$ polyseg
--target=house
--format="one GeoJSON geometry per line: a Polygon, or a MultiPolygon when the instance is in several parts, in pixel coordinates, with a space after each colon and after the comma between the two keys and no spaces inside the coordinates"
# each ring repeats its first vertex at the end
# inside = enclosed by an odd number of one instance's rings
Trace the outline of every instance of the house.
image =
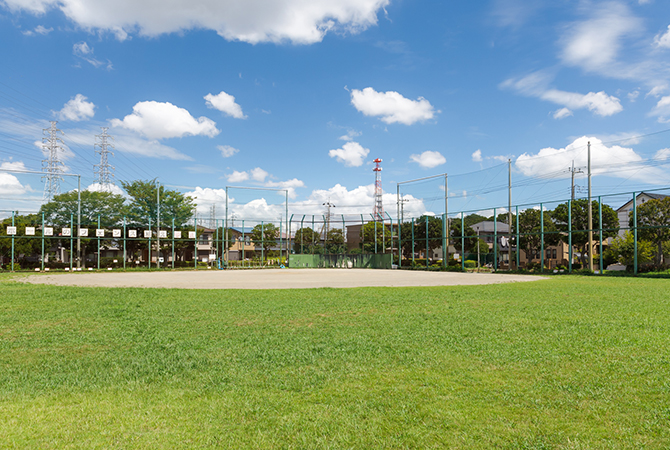
{"type": "MultiPolygon", "coordinates": [[[[630,200],[616,210],[619,222],[619,231],[618,235],[622,237],[629,228],[629,222],[630,214],[633,210],[633,199],[630,200]]],[[[640,192],[636,197],[636,205],[640,205],[650,200],[659,200],[668,197],[668,195],[653,193],[640,192]]]]}

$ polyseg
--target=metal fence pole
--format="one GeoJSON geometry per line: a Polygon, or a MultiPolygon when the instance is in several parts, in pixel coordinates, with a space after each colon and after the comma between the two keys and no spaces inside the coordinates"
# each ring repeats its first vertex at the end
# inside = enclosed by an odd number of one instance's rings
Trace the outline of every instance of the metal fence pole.
{"type": "Polygon", "coordinates": [[[171,252],[172,256],[171,259],[171,268],[174,269],[175,256],[174,241],[174,218],[172,218],[171,235],[171,252]]]}
{"type": "Polygon", "coordinates": [[[377,243],[377,222],[376,217],[373,216],[374,226],[374,238],[375,250],[375,254],[379,253],[378,252],[377,243]]]}
{"type": "Polygon", "coordinates": [[[604,271],[603,264],[603,228],[602,205],[602,200],[601,196],[598,197],[599,209],[599,274],[602,275],[604,271]]]}
{"type": "Polygon", "coordinates": [[[429,266],[429,254],[428,256],[429,248],[429,238],[428,240],[429,235],[429,231],[428,216],[424,214],[425,220],[425,250],[426,266],[426,270],[428,270],[429,266]]]}
{"type": "Polygon", "coordinates": [[[497,272],[498,268],[498,260],[497,258],[498,254],[497,249],[498,251],[497,229],[497,209],[495,208],[493,209],[494,227],[494,272],[497,272]]]}
{"type": "MultiPolygon", "coordinates": [[[[15,250],[15,234],[13,234],[11,238],[11,272],[14,272],[15,250]]],[[[15,211],[12,211],[12,227],[15,227],[15,211]]]]}
{"type": "Polygon", "coordinates": [[[150,234],[149,232],[148,247],[148,269],[151,270],[151,264],[152,250],[151,245],[152,247],[151,241],[152,243],[151,236],[151,226],[152,222],[150,217],[149,220],[149,228],[150,234]]]}
{"type": "Polygon", "coordinates": [[[245,264],[246,259],[245,256],[246,238],[245,233],[244,220],[242,220],[242,267],[245,267],[246,263],[245,264]]]}
{"type": "Polygon", "coordinates": [[[464,214],[465,213],[461,212],[461,248],[462,246],[461,253],[461,269],[465,271],[465,239],[464,218],[464,214]]]}
{"type": "Polygon", "coordinates": [[[520,242],[519,221],[519,208],[520,207],[516,206],[516,258],[516,264],[517,270],[519,269],[520,265],[520,242]]]}
{"type": "Polygon", "coordinates": [[[540,264],[541,262],[540,272],[544,272],[544,264],[545,250],[544,246],[545,242],[544,237],[544,210],[543,205],[544,204],[540,203],[540,222],[541,230],[540,228],[541,238],[541,245],[540,264]]]}
{"type": "Polygon", "coordinates": [[[638,238],[637,215],[636,198],[636,194],[637,193],[633,192],[633,223],[634,229],[633,227],[634,245],[634,274],[638,274],[638,238]]]}
{"type": "Polygon", "coordinates": [[[443,251],[442,265],[443,269],[447,269],[447,257],[448,253],[447,248],[447,237],[446,239],[447,233],[447,213],[445,212],[442,216],[442,247],[443,251]]]}
{"type": "Polygon", "coordinates": [[[573,272],[572,271],[573,261],[572,234],[572,200],[568,200],[568,235],[569,257],[569,261],[568,263],[569,267],[569,273],[573,272]]]}
{"type": "Polygon", "coordinates": [[[70,272],[74,271],[73,270],[73,236],[72,231],[74,228],[73,224],[74,224],[73,218],[74,214],[71,214],[70,239],[70,272]]]}
{"type": "Polygon", "coordinates": [[[398,244],[398,268],[402,268],[402,245],[401,232],[401,228],[402,224],[400,215],[399,217],[398,215],[397,223],[398,221],[398,234],[397,238],[398,244]]]}
{"type": "MultiPolygon", "coordinates": [[[[197,270],[198,258],[198,246],[197,225],[197,216],[194,216],[194,269],[197,270]]],[[[226,197],[227,199],[227,194],[226,197]]]]}
{"type": "MultiPolygon", "coordinates": [[[[96,229],[97,249],[98,247],[97,258],[97,268],[99,271],[100,267],[100,258],[101,254],[100,251],[101,245],[101,241],[99,236],[97,236],[97,231],[96,229]]],[[[100,229],[101,225],[100,219],[100,215],[98,215],[98,229],[100,229]]]]}
{"type": "Polygon", "coordinates": [[[42,212],[42,222],[41,251],[41,271],[44,271],[44,261],[45,257],[44,252],[45,248],[44,237],[44,212],[42,212]]]}
{"type": "Polygon", "coordinates": [[[126,262],[127,258],[126,243],[126,218],[124,215],[123,220],[123,266],[124,272],[126,269],[126,262]]]}
{"type": "Polygon", "coordinates": [[[300,238],[301,236],[300,245],[300,251],[301,255],[304,254],[304,222],[305,216],[304,214],[301,220],[301,226],[300,231],[301,233],[300,238]]]}
{"type": "Polygon", "coordinates": [[[412,230],[411,236],[411,240],[412,260],[412,266],[414,266],[415,262],[415,236],[414,227],[415,223],[414,222],[414,218],[412,218],[411,223],[411,232],[412,230]]]}
{"type": "Polygon", "coordinates": [[[265,266],[264,265],[264,257],[265,259],[264,250],[264,225],[262,220],[261,223],[261,267],[265,266]]]}

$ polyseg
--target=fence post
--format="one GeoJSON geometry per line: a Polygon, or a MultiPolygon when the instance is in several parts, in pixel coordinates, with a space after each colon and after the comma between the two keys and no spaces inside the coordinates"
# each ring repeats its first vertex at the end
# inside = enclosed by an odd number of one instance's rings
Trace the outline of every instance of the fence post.
{"type": "MultiPolygon", "coordinates": [[[[493,209],[494,227],[494,272],[497,272],[498,268],[498,262],[497,258],[498,254],[497,249],[498,251],[497,230],[497,209],[495,208],[493,209]]],[[[463,230],[462,233],[463,235],[463,230]]]]}
{"type": "Polygon", "coordinates": [[[314,252],[314,242],[315,226],[314,215],[312,215],[312,234],[311,232],[312,238],[311,253],[313,256],[314,252]]]}
{"type": "MultiPolygon", "coordinates": [[[[14,272],[15,249],[15,235],[13,234],[11,238],[11,272],[14,272]]],[[[15,211],[12,211],[12,227],[16,226],[15,225],[15,211]]]]}
{"type": "Polygon", "coordinates": [[[573,272],[572,271],[573,261],[572,234],[572,200],[568,200],[568,235],[569,255],[569,259],[568,263],[569,267],[569,273],[573,272]]]}
{"type": "Polygon", "coordinates": [[[599,270],[599,275],[603,275],[604,270],[603,263],[603,228],[602,205],[602,201],[601,196],[598,197],[599,209],[599,270]]]}
{"type": "Polygon", "coordinates": [[[448,256],[447,241],[447,220],[446,215],[447,217],[446,211],[442,217],[442,242],[443,264],[442,262],[443,269],[447,269],[447,260],[448,256]]]}
{"type": "Polygon", "coordinates": [[[175,256],[174,243],[174,217],[172,218],[171,233],[171,251],[172,255],[171,260],[171,268],[174,269],[175,256]]]}
{"type": "MultiPolygon", "coordinates": [[[[101,237],[97,236],[97,231],[96,229],[97,246],[98,250],[97,255],[97,268],[99,271],[100,267],[100,249],[101,245],[100,238],[101,237]]],[[[100,215],[98,215],[98,229],[100,229],[101,224],[100,219],[100,215]]]]}
{"type": "Polygon", "coordinates": [[[373,216],[374,226],[374,236],[375,250],[375,254],[379,253],[378,252],[377,243],[377,221],[375,216],[373,216]]]}
{"type": "Polygon", "coordinates": [[[73,221],[73,214],[71,214],[70,239],[70,272],[74,271],[73,270],[73,238],[72,231],[74,227],[73,226],[74,222],[73,221]]]}
{"type": "Polygon", "coordinates": [[[123,266],[124,272],[126,269],[127,252],[126,249],[126,236],[127,238],[126,232],[127,234],[126,227],[126,218],[124,215],[123,220],[123,266]]]}
{"type": "Polygon", "coordinates": [[[264,265],[264,259],[265,258],[264,251],[264,224],[262,220],[261,223],[261,267],[265,266],[264,265]]]}
{"type": "Polygon", "coordinates": [[[245,267],[245,254],[246,240],[244,224],[244,220],[242,220],[242,267],[245,267]]]}
{"type": "Polygon", "coordinates": [[[44,271],[44,261],[45,257],[44,252],[45,248],[44,237],[44,212],[42,212],[42,224],[41,251],[41,270],[44,271]]]}
{"type": "Polygon", "coordinates": [[[151,258],[152,254],[151,243],[151,224],[152,222],[150,217],[149,220],[149,228],[150,234],[149,232],[148,247],[148,269],[151,270],[151,258]]]}
{"type": "Polygon", "coordinates": [[[428,216],[424,214],[425,222],[425,252],[426,266],[426,270],[428,270],[429,266],[429,231],[428,216]]]}
{"type": "Polygon", "coordinates": [[[462,246],[461,253],[461,270],[465,270],[465,240],[464,219],[464,214],[465,213],[461,212],[461,248],[462,246]]]}
{"type": "Polygon", "coordinates": [[[415,223],[414,222],[414,218],[412,218],[411,223],[411,229],[412,233],[411,234],[411,238],[412,262],[412,266],[414,266],[415,260],[415,238],[414,227],[415,223]]]}
{"type": "Polygon", "coordinates": [[[400,216],[399,218],[398,216],[398,239],[397,237],[398,245],[398,268],[401,269],[402,267],[402,249],[401,228],[402,224],[400,216]]]}
{"type": "Polygon", "coordinates": [[[545,253],[544,244],[544,212],[543,205],[544,204],[540,203],[540,222],[541,230],[540,228],[541,236],[541,252],[540,259],[541,265],[540,272],[542,273],[544,270],[544,257],[545,253]]]}
{"type": "Polygon", "coordinates": [[[633,228],[634,242],[634,274],[638,274],[638,238],[637,215],[636,198],[636,194],[637,193],[633,192],[633,222],[634,230],[633,228]]]}
{"type": "Polygon", "coordinates": [[[516,258],[516,266],[517,270],[519,269],[520,265],[520,242],[519,221],[519,208],[520,207],[516,206],[516,258]]]}
{"type": "Polygon", "coordinates": [[[194,266],[195,270],[197,270],[198,258],[198,246],[197,225],[197,216],[194,216],[194,266]]]}

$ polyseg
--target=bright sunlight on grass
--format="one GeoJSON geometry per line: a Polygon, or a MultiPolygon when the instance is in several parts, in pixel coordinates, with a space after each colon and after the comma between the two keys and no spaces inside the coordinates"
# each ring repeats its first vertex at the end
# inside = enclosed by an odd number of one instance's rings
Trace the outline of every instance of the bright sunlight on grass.
{"type": "Polygon", "coordinates": [[[669,448],[670,440],[670,298],[667,280],[623,278],[565,277],[539,282],[470,287],[326,289],[271,291],[202,291],[139,289],[70,288],[30,285],[0,279],[0,448],[360,448],[669,448]]]}

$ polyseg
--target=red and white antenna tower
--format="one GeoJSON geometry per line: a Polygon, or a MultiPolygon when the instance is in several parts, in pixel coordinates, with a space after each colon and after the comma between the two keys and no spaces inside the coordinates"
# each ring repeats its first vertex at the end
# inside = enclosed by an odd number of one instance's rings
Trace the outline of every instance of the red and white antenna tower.
{"type": "Polygon", "coordinates": [[[382,192],[381,173],[382,169],[380,165],[383,160],[379,158],[377,158],[372,161],[376,164],[373,170],[375,173],[375,200],[373,212],[373,217],[377,220],[384,221],[384,214],[382,196],[382,192]]]}

